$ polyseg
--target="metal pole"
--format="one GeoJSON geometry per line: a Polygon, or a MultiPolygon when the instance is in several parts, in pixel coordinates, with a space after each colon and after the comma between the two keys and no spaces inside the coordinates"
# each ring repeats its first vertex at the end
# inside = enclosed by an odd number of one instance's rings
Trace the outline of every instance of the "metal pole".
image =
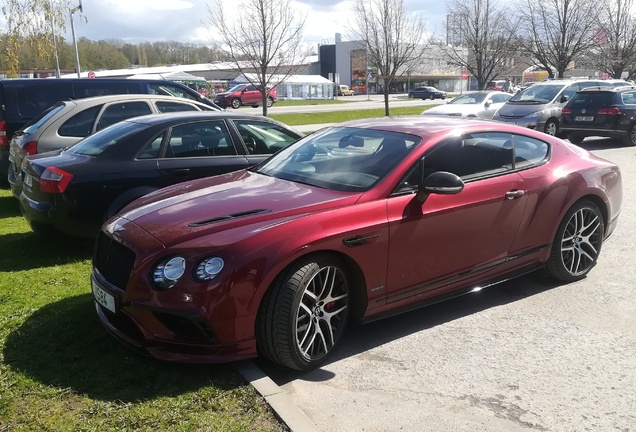
{"type": "Polygon", "coordinates": [[[75,29],[74,25],[73,14],[74,10],[72,10],[70,15],[71,19],[71,24],[72,34],[75,52],[76,62],[76,69],[78,78],[82,77],[81,76],[80,65],[78,49],[75,33],[75,29]]]}
{"type": "Polygon", "coordinates": [[[54,51],[55,67],[55,76],[56,78],[60,78],[60,71],[59,60],[57,44],[57,38],[55,30],[55,25],[54,16],[52,12],[51,12],[50,16],[51,22],[52,34],[54,51]]]}

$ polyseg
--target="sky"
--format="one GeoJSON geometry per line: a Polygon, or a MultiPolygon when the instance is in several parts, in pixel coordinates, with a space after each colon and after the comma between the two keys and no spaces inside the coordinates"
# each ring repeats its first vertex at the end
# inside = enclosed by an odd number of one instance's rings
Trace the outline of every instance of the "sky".
{"type": "MultiPolygon", "coordinates": [[[[119,39],[129,43],[167,41],[177,41],[185,43],[195,43],[210,44],[211,36],[205,25],[209,20],[207,4],[213,5],[213,1],[207,0],[82,0],[83,12],[88,21],[80,20],[78,12],[75,16],[76,37],[85,37],[91,40],[119,39]]],[[[295,9],[301,14],[305,13],[307,18],[303,34],[309,44],[334,44],[335,33],[341,33],[344,41],[348,39],[350,23],[352,19],[352,0],[293,0],[295,9]]],[[[433,0],[406,0],[407,10],[422,13],[426,20],[428,33],[439,29],[446,13],[443,3],[433,0]]],[[[229,7],[239,4],[241,0],[226,0],[229,7]]],[[[70,30],[70,22],[66,25],[70,30]]]]}

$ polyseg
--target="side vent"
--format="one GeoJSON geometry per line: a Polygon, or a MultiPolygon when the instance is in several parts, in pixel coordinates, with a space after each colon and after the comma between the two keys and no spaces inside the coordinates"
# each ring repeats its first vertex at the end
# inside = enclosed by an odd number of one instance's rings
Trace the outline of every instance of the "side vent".
{"type": "Polygon", "coordinates": [[[198,227],[229,220],[248,216],[253,215],[267,213],[272,211],[268,209],[256,209],[254,210],[226,215],[210,219],[192,223],[188,224],[189,227],[198,227]]]}

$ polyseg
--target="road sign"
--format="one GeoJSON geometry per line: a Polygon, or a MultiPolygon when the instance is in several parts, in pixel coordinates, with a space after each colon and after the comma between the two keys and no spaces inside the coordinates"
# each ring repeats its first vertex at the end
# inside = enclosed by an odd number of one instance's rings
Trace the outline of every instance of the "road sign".
{"type": "Polygon", "coordinates": [[[88,78],[95,78],[96,76],[94,71],[89,71],[87,75],[88,75],[88,78]]]}
{"type": "Polygon", "coordinates": [[[461,80],[467,80],[468,78],[468,72],[465,70],[463,70],[461,74],[461,80]]]}

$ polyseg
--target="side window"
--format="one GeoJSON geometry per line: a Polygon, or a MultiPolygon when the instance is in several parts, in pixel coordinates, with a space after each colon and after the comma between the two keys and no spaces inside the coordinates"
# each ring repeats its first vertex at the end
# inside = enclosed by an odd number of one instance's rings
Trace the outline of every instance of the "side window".
{"type": "Polygon", "coordinates": [[[64,82],[64,80],[43,80],[47,82],[43,84],[27,84],[17,89],[17,107],[18,111],[22,116],[29,117],[35,117],[45,110],[59,101],[67,100],[72,97],[72,84],[64,82]]]}
{"type": "Polygon", "coordinates": [[[515,169],[520,169],[538,165],[548,158],[549,152],[549,147],[547,143],[530,137],[519,135],[514,135],[514,143],[515,161],[514,165],[515,169]]]}
{"type": "Polygon", "coordinates": [[[161,146],[165,133],[163,133],[152,140],[144,146],[137,157],[139,159],[154,159],[159,158],[160,154],[161,146]]]}
{"type": "Polygon", "coordinates": [[[636,104],[636,92],[632,91],[628,92],[626,92],[621,95],[624,104],[630,104],[628,105],[636,104]]]}
{"type": "Polygon", "coordinates": [[[132,94],[139,93],[139,85],[131,82],[115,82],[101,81],[97,78],[92,80],[83,80],[74,84],[74,94],[75,98],[81,98],[106,95],[119,94],[132,94]]]}
{"type": "Polygon", "coordinates": [[[276,124],[261,121],[247,120],[235,120],[234,122],[248,150],[249,154],[272,154],[286,147],[293,142],[297,140],[300,136],[285,129],[276,124]]]}
{"type": "Polygon", "coordinates": [[[228,130],[224,122],[220,121],[211,121],[197,122],[177,125],[172,128],[168,145],[165,156],[169,158],[194,157],[221,156],[236,155],[237,153],[232,141],[228,130]]]}
{"type": "Polygon", "coordinates": [[[245,89],[245,91],[257,91],[257,88],[253,85],[248,85],[245,89]]]}
{"type": "Polygon", "coordinates": [[[155,84],[156,83],[149,84],[149,93],[154,94],[167,96],[180,97],[192,100],[198,100],[196,96],[191,93],[187,90],[179,86],[172,84],[168,82],[160,82],[155,84]]]}
{"type": "Polygon", "coordinates": [[[560,103],[563,96],[568,96],[568,99],[572,99],[572,98],[580,88],[578,83],[576,84],[572,84],[565,88],[565,89],[562,93],[559,98],[556,102],[560,103]]]}
{"type": "Polygon", "coordinates": [[[171,112],[190,111],[198,111],[197,107],[193,105],[176,102],[157,101],[155,104],[158,112],[165,113],[171,112]]]}
{"type": "Polygon", "coordinates": [[[79,137],[85,137],[91,134],[99,111],[102,109],[103,105],[98,105],[84,110],[70,118],[60,126],[58,133],[60,136],[79,137]]]}
{"type": "Polygon", "coordinates": [[[425,155],[424,164],[424,177],[438,171],[447,171],[455,174],[464,180],[469,180],[479,177],[506,173],[513,169],[513,143],[511,134],[503,133],[475,133],[459,137],[449,139],[437,145],[425,155]]]}
{"type": "Polygon", "coordinates": [[[147,103],[143,102],[125,102],[123,103],[115,103],[106,107],[98,121],[97,129],[100,130],[125,119],[153,113],[147,103]]]}

